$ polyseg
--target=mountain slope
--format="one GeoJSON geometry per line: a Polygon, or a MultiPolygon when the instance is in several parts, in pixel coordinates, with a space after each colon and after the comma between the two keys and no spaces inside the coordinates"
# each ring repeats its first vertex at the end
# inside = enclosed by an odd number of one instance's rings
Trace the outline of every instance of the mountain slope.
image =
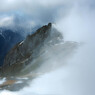
{"type": "Polygon", "coordinates": [[[22,40],[24,39],[22,35],[21,37],[21,34],[11,31],[13,30],[7,29],[2,29],[1,27],[0,32],[0,66],[2,66],[4,62],[4,59],[9,50],[17,43],[22,40]]]}
{"type": "Polygon", "coordinates": [[[27,36],[25,40],[21,42],[14,46],[15,47],[11,49],[7,55],[4,61],[4,64],[1,70],[3,74],[8,75],[13,74],[13,75],[21,71],[21,69],[28,65],[29,63],[39,56],[41,51],[44,46],[45,48],[45,45],[52,45],[59,42],[61,38],[62,39],[63,39],[62,35],[55,29],[52,29],[52,25],[50,22],[49,24],[44,26],[40,28],[33,34],[27,36]]]}

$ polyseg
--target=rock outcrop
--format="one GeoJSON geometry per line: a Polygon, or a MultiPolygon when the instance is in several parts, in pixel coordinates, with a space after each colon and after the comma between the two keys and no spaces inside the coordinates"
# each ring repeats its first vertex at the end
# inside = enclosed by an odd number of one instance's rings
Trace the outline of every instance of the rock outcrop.
{"type": "Polygon", "coordinates": [[[63,39],[62,34],[61,36],[61,32],[60,34],[56,29],[52,28],[52,24],[50,22],[49,24],[44,26],[40,28],[34,33],[30,35],[27,36],[25,40],[19,43],[12,48],[7,55],[4,61],[4,64],[2,68],[1,69],[1,75],[5,76],[12,75],[20,74],[22,69],[26,67],[29,63],[30,65],[32,61],[36,58],[41,55],[41,52],[46,45],[49,46],[47,45],[52,45],[59,42],[59,41],[63,39]]]}
{"type": "Polygon", "coordinates": [[[0,66],[2,66],[4,62],[4,59],[9,50],[17,43],[23,40],[24,39],[21,34],[11,31],[13,30],[8,29],[4,29],[0,28],[0,66]]]}

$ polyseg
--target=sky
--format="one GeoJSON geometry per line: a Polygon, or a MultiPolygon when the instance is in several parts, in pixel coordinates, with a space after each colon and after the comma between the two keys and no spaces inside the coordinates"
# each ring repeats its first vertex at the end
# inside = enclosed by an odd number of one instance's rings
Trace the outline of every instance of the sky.
{"type": "Polygon", "coordinates": [[[57,23],[58,23],[58,21],[68,16],[73,9],[77,11],[79,14],[79,12],[83,14],[84,12],[84,14],[88,11],[92,11],[94,10],[94,6],[95,2],[94,0],[38,0],[40,1],[36,0],[0,0],[0,17],[1,23],[0,21],[0,26],[4,26],[13,25],[14,21],[13,21],[16,16],[20,19],[20,18],[24,18],[22,19],[26,21],[24,22],[28,22],[29,24],[37,26],[36,25],[38,24],[43,25],[43,24],[47,24],[48,22],[57,23]],[[7,20],[8,24],[5,24],[7,20]],[[27,21],[26,20],[27,18],[27,21]]]}
{"type": "Polygon", "coordinates": [[[29,19],[29,24],[33,25],[42,24],[40,25],[44,24],[47,24],[48,22],[57,23],[57,21],[58,21],[64,18],[65,16],[66,18],[74,7],[74,9],[76,8],[79,14],[79,12],[82,12],[90,11],[94,10],[94,5],[95,1],[93,0],[38,0],[40,1],[36,0],[0,0],[0,19],[2,19],[1,23],[0,21],[0,26],[6,25],[6,26],[10,24],[11,26],[13,23],[13,19],[14,21],[15,16],[19,16],[18,18],[22,17],[24,19],[29,19]],[[8,22],[9,20],[9,24],[5,25],[6,21],[8,22]]]}

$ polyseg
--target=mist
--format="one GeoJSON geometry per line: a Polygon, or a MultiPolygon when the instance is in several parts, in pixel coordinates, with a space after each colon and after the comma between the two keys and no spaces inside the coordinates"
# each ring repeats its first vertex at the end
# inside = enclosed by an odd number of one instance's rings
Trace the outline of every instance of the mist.
{"type": "MultiPolygon", "coordinates": [[[[0,92],[0,95],[30,95],[28,94],[37,95],[95,95],[95,89],[94,91],[95,85],[95,68],[94,70],[95,64],[95,57],[94,59],[95,53],[95,47],[94,43],[95,37],[95,31],[94,33],[95,27],[95,1],[93,0],[54,0],[50,1],[48,0],[44,0],[36,1],[38,0],[33,1],[25,0],[21,1],[15,0],[6,0],[6,4],[3,0],[0,1],[1,2],[0,4],[5,4],[9,8],[4,8],[2,5],[0,8],[0,12],[3,12],[3,14],[10,17],[14,14],[14,10],[17,12],[19,9],[19,12],[23,13],[25,16],[29,18],[27,21],[32,22],[33,25],[41,25],[50,22],[54,23],[54,27],[55,27],[61,32],[64,37],[64,42],[68,41],[75,42],[79,43],[79,46],[75,52],[72,52],[72,56],[68,56],[68,59],[64,61],[64,58],[60,60],[61,59],[54,60],[54,58],[59,57],[56,55],[51,57],[52,61],[47,61],[47,64],[53,63],[54,68],[55,67],[60,63],[64,64],[55,69],[48,72],[43,73],[43,74],[31,81],[29,87],[25,87],[25,88],[19,91],[15,92],[13,92],[5,90],[0,92]],[[8,14],[5,13],[7,12],[8,14]]],[[[13,19],[2,17],[5,18],[1,20],[0,25],[5,22],[9,19],[11,23],[8,24],[8,25],[12,23],[13,19]]],[[[43,67],[43,71],[45,71],[44,66],[44,64],[42,67],[38,69],[39,74],[40,73],[43,67]]],[[[50,68],[51,64],[47,67],[50,68]]],[[[60,52],[59,52],[60,55],[62,53],[60,52]]],[[[63,53],[65,52],[63,51],[61,52],[63,53]]]]}

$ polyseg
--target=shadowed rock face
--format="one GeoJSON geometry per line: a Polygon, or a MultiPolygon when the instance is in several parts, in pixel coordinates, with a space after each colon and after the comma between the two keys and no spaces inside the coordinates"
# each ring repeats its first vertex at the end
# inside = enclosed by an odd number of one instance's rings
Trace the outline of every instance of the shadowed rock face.
{"type": "Polygon", "coordinates": [[[30,35],[27,36],[25,40],[21,42],[14,46],[15,47],[11,49],[7,55],[4,61],[4,65],[3,66],[1,69],[2,75],[6,75],[4,76],[11,75],[15,75],[19,73],[20,73],[21,70],[27,66],[31,62],[40,55],[40,51],[45,45],[49,45],[57,43],[61,40],[59,39],[63,39],[63,38],[59,32],[55,29],[52,29],[52,25],[50,22],[49,24],[42,27],[37,30],[34,34],[30,35]]]}
{"type": "Polygon", "coordinates": [[[23,40],[23,37],[18,33],[11,31],[13,30],[7,30],[9,29],[5,30],[7,29],[3,30],[5,29],[0,29],[0,66],[2,66],[4,62],[4,59],[9,50],[17,43],[22,40],[23,40]]]}
{"type": "Polygon", "coordinates": [[[17,44],[8,52],[6,57],[4,61],[4,64],[0,70],[0,77],[6,77],[6,81],[2,84],[1,83],[0,87],[3,91],[3,89],[14,91],[17,91],[21,89],[25,86],[29,84],[30,82],[30,80],[34,79],[34,78],[46,73],[57,69],[63,65],[65,65],[67,62],[72,56],[75,52],[75,51],[78,47],[78,43],[69,41],[63,41],[63,37],[61,33],[56,30],[52,25],[50,22],[49,24],[44,26],[40,28],[32,34],[27,36],[26,39],[21,42],[20,42],[17,44]],[[16,82],[20,82],[18,81],[23,81],[19,84],[16,84],[16,82]],[[27,78],[27,80],[22,79],[24,78],[27,78]]]}

